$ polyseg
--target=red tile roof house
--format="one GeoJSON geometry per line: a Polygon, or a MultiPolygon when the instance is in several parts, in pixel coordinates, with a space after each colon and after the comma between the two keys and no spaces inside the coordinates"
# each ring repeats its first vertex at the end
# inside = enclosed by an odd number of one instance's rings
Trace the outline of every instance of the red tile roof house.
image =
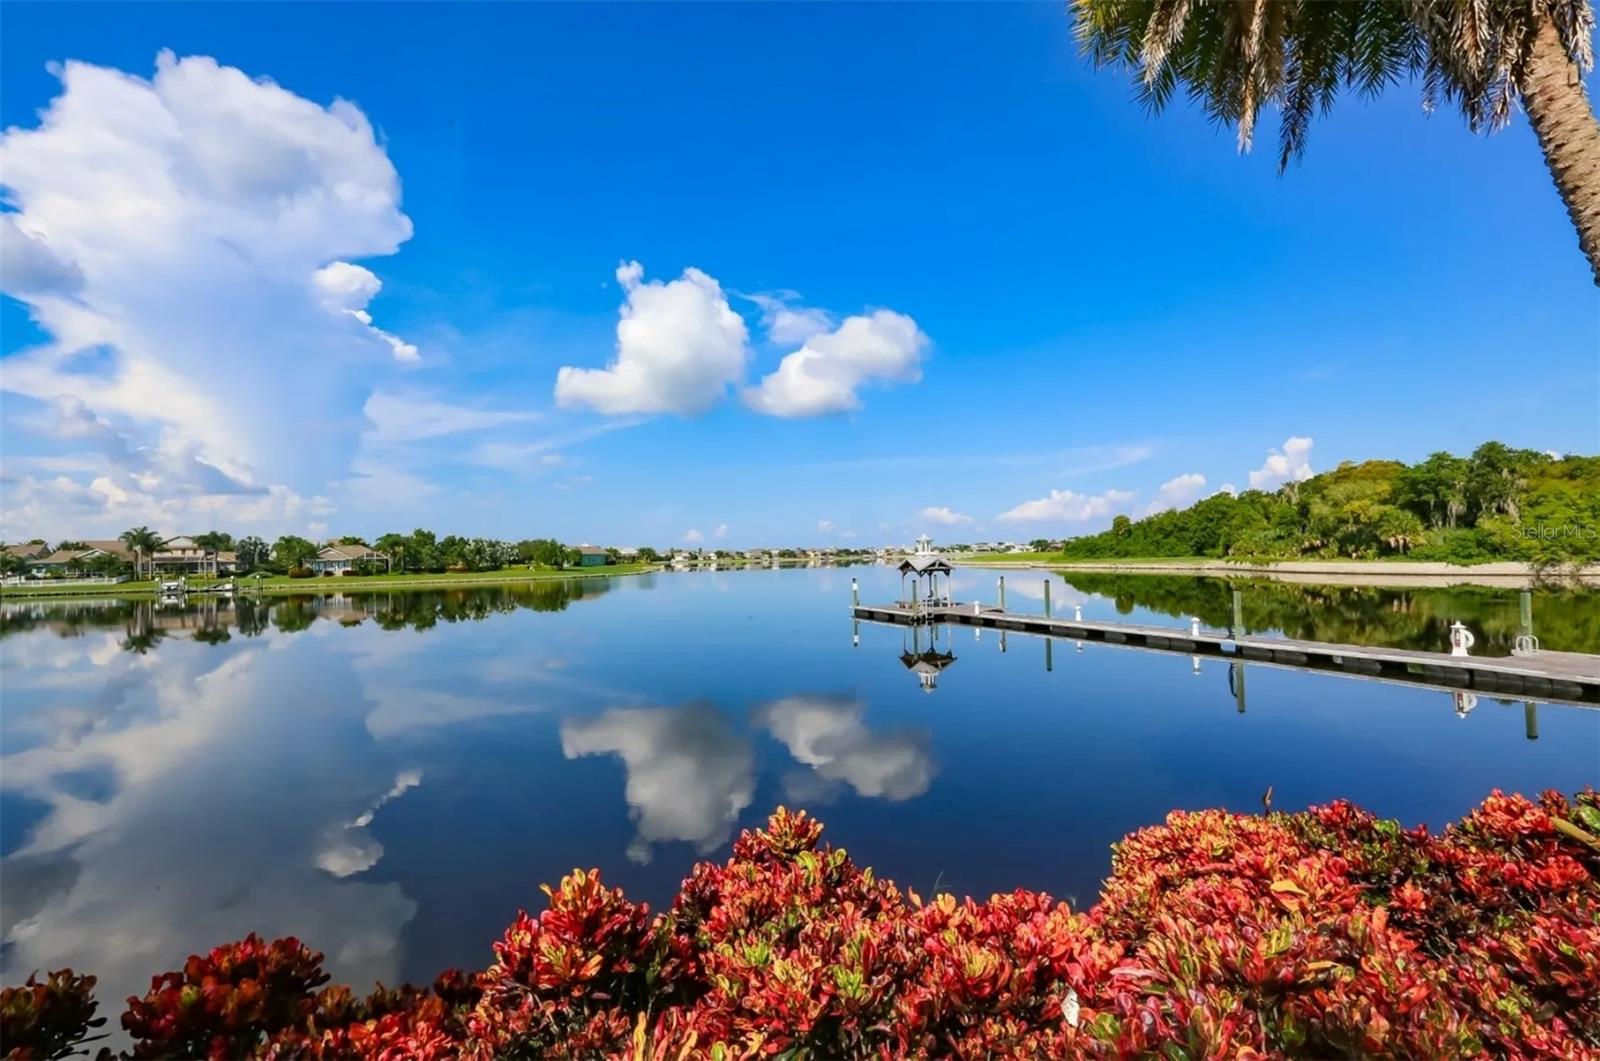
{"type": "Polygon", "coordinates": [[[361,544],[330,544],[322,547],[316,556],[309,561],[307,566],[317,574],[345,575],[354,571],[358,563],[367,562],[381,564],[387,569],[390,565],[390,558],[385,554],[361,544]]]}

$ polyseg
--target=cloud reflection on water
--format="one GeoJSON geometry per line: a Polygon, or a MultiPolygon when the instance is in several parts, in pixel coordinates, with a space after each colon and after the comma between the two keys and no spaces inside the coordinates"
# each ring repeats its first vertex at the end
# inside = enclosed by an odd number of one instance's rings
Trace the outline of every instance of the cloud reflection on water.
{"type": "Polygon", "coordinates": [[[568,719],[561,724],[562,749],[567,759],[612,753],[622,759],[626,773],[625,796],[638,831],[627,852],[630,859],[644,864],[651,859],[651,844],[667,841],[688,841],[704,854],[724,844],[739,814],[752,803],[755,781],[752,751],[748,740],[734,733],[726,718],[709,704],[695,703],[676,708],[615,708],[591,719],[568,719]]]}
{"type": "MultiPolygon", "coordinates": [[[[844,696],[802,695],[780,699],[758,710],[755,721],[786,746],[796,761],[810,767],[820,780],[846,783],[860,796],[902,801],[925,793],[937,772],[928,731],[909,728],[874,734],[863,722],[865,707],[860,701],[844,696]]],[[[785,783],[790,800],[805,801],[825,796],[828,787],[805,783],[804,775],[792,776],[785,783]]]]}

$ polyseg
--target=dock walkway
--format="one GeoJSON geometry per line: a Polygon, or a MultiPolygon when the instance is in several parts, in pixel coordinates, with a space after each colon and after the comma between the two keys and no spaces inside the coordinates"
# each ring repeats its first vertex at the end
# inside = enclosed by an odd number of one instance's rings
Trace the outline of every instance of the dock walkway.
{"type": "Polygon", "coordinates": [[[1196,626],[1181,628],[1107,622],[1014,613],[982,604],[852,605],[855,619],[902,625],[950,623],[1081,641],[1093,641],[1194,655],[1207,655],[1365,677],[1386,678],[1451,689],[1471,689],[1491,695],[1529,697],[1595,706],[1600,705],[1600,655],[1545,651],[1504,657],[1456,656],[1445,653],[1253,636],[1234,638],[1230,632],[1196,626]]]}

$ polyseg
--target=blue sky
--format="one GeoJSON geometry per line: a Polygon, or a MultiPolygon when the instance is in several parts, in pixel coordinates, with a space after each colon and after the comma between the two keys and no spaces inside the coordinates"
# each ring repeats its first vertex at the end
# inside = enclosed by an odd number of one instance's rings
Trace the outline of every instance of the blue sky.
{"type": "Polygon", "coordinates": [[[1213,491],[1372,457],[1414,458],[1491,439],[1560,452],[1600,450],[1600,317],[1587,269],[1526,122],[1476,138],[1452,112],[1424,116],[1413,86],[1342,104],[1314,128],[1306,161],[1277,177],[1269,123],[1254,155],[1184,105],[1151,117],[1134,102],[1126,74],[1091,69],[1077,54],[1061,5],[812,6],[298,5],[117,6],[9,5],[0,57],[0,172],[7,186],[3,393],[4,535],[61,539],[149,524],[165,530],[368,535],[425,524],[444,532],[663,545],[902,541],[925,529],[944,539],[1056,537],[1213,491]]]}

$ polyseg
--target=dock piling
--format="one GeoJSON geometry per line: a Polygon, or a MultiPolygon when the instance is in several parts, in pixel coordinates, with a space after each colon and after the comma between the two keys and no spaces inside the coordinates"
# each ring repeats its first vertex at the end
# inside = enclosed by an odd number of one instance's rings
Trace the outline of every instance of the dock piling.
{"type": "Polygon", "coordinates": [[[1533,701],[1524,701],[1525,731],[1525,738],[1531,741],[1539,739],[1538,726],[1537,704],[1533,701]]]}
{"type": "Polygon", "coordinates": [[[1043,585],[1044,597],[1044,614],[1047,619],[1051,618],[1051,586],[1048,576],[1044,581],[1043,585]]]}
{"type": "Polygon", "coordinates": [[[1005,585],[1005,578],[1003,575],[998,578],[998,609],[1003,612],[1006,608],[1005,585]]]}
{"type": "Polygon", "coordinates": [[[1232,592],[1232,620],[1231,635],[1236,640],[1244,636],[1245,632],[1242,615],[1242,592],[1235,588],[1232,592]]]}

